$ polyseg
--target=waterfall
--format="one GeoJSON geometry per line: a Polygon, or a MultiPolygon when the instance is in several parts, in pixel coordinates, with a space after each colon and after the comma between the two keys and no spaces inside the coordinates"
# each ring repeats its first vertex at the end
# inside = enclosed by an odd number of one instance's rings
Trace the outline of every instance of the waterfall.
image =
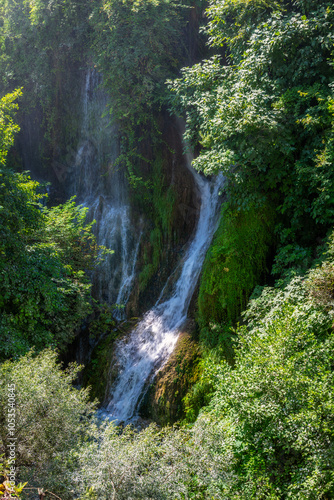
{"type": "Polygon", "coordinates": [[[193,174],[201,196],[201,204],[200,213],[194,235],[185,253],[178,278],[169,297],[165,301],[161,296],[155,306],[148,312],[130,335],[118,342],[115,353],[119,367],[119,374],[110,392],[110,401],[106,409],[101,412],[105,417],[119,422],[128,421],[133,417],[138,407],[138,401],[143,392],[146,383],[165,363],[175,347],[179,333],[179,329],[185,321],[189,304],[199,276],[205,256],[212,239],[217,223],[217,215],[220,204],[219,193],[223,183],[223,179],[220,175],[211,182],[193,171],[193,174]]]}
{"type": "MultiPolygon", "coordinates": [[[[116,126],[110,123],[105,112],[108,98],[100,88],[100,77],[95,70],[87,72],[82,92],[83,109],[82,126],[79,144],[75,157],[74,179],[72,183],[78,202],[90,208],[89,217],[96,220],[94,228],[98,243],[113,250],[115,254],[107,256],[93,276],[94,291],[102,302],[124,306],[129,298],[134,277],[141,236],[141,224],[135,229],[131,221],[129,204],[127,196],[127,184],[123,172],[114,167],[118,152],[118,132],[116,126]]],[[[128,421],[135,413],[146,383],[165,363],[175,347],[180,328],[185,321],[189,304],[201,270],[205,255],[216,227],[218,209],[220,204],[219,193],[223,181],[222,176],[210,181],[192,170],[201,198],[200,214],[193,237],[186,250],[182,261],[175,273],[178,277],[174,283],[170,279],[153,309],[147,312],[142,320],[129,336],[118,342],[115,353],[119,368],[119,375],[111,390],[109,403],[104,412],[109,418],[119,421],[128,421]]],[[[124,316],[124,308],[120,308],[115,311],[114,317],[121,320],[124,316]]]]}
{"type": "Polygon", "coordinates": [[[82,88],[82,124],[78,148],[75,154],[71,194],[76,194],[77,201],[90,209],[88,216],[90,220],[96,219],[96,223],[93,227],[98,244],[111,249],[114,253],[104,258],[92,277],[94,291],[101,302],[119,305],[114,314],[116,319],[123,319],[125,315],[124,306],[129,298],[135,274],[135,270],[141,235],[140,222],[138,229],[134,227],[130,215],[131,211],[127,193],[127,183],[123,172],[115,166],[115,161],[119,153],[118,140],[118,131],[115,124],[110,123],[110,116],[106,113],[108,98],[105,92],[101,88],[101,77],[97,71],[89,69],[86,73],[82,88]]]}

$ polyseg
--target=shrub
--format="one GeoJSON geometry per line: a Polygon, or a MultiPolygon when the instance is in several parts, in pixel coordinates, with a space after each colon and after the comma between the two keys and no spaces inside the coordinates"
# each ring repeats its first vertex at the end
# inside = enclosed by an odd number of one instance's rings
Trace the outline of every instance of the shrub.
{"type": "Polygon", "coordinates": [[[14,384],[15,405],[16,466],[21,480],[29,480],[29,486],[37,486],[63,491],[64,469],[69,466],[69,462],[65,463],[66,457],[84,435],[96,406],[89,402],[88,389],[78,390],[72,386],[80,367],[72,365],[64,371],[57,363],[57,356],[55,352],[49,349],[35,356],[31,352],[17,361],[7,361],[0,366],[0,454],[4,453],[8,459],[8,429],[7,425],[8,401],[8,384],[14,384]]]}

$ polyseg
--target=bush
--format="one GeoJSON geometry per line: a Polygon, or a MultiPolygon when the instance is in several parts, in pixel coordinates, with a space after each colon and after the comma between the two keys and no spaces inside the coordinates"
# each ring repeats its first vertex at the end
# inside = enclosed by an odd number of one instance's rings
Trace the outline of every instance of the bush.
{"type": "Polygon", "coordinates": [[[3,238],[1,242],[2,257],[0,261],[0,308],[1,312],[0,329],[2,336],[2,343],[0,347],[0,360],[25,354],[32,347],[40,350],[50,345],[64,348],[73,338],[91,309],[91,286],[85,271],[92,267],[97,256],[97,245],[91,230],[92,224],[85,223],[87,209],[76,205],[73,199],[63,205],[49,209],[41,209],[38,203],[39,196],[36,192],[38,184],[25,175],[12,173],[5,170],[1,173],[5,189],[0,195],[0,199],[3,209],[0,213],[0,218],[3,223],[3,238]]]}
{"type": "Polygon", "coordinates": [[[6,362],[1,367],[0,405],[1,409],[1,444],[5,447],[6,425],[7,384],[15,382],[17,394],[17,411],[18,461],[21,479],[29,479],[32,485],[44,486],[63,498],[132,500],[206,500],[236,500],[242,498],[298,499],[329,498],[333,497],[334,443],[334,391],[332,318],[327,307],[314,300],[310,288],[318,282],[313,276],[322,271],[316,268],[305,278],[295,278],[284,288],[257,290],[245,316],[247,324],[236,329],[235,363],[233,367],[223,360],[218,348],[209,352],[202,364],[203,377],[188,406],[189,415],[205,404],[193,427],[159,429],[153,425],[139,432],[130,427],[119,429],[111,423],[98,423],[92,416],[93,407],[87,403],[87,392],[74,389],[71,385],[76,370],[71,368],[63,374],[55,362],[55,354],[49,350],[34,358],[30,354],[17,362],[6,362]]]}
{"type": "Polygon", "coordinates": [[[236,352],[236,366],[234,370],[223,362],[216,394],[211,404],[211,414],[223,420],[228,427],[231,439],[226,448],[226,453],[232,453],[236,460],[234,470],[238,477],[237,481],[229,487],[228,498],[238,498],[241,490],[245,498],[318,498],[333,494],[333,476],[334,456],[332,452],[334,413],[332,355],[334,344],[334,335],[323,337],[328,331],[331,323],[327,321],[319,333],[312,330],[312,323],[322,323],[322,313],[310,307],[308,312],[301,312],[286,302],[280,310],[258,324],[251,332],[244,327],[238,330],[239,346],[236,352]]]}
{"type": "Polygon", "coordinates": [[[8,440],[7,416],[8,408],[8,384],[15,384],[15,416],[16,460],[15,464],[20,480],[29,480],[29,486],[46,487],[61,490],[64,479],[64,468],[69,467],[69,462],[65,463],[66,457],[84,435],[95,408],[94,404],[89,402],[87,389],[76,390],[72,385],[80,368],[74,365],[63,371],[57,363],[57,354],[49,349],[36,356],[30,353],[15,362],[7,361],[0,366],[0,456],[3,452],[8,459],[8,440]]]}
{"type": "Polygon", "coordinates": [[[204,419],[195,425],[194,430],[170,429],[159,430],[154,424],[139,433],[128,427],[121,432],[111,424],[98,428],[92,429],[91,439],[77,452],[78,470],[73,477],[73,486],[80,499],[105,500],[112,498],[116,500],[172,500],[191,499],[202,500],[206,498],[221,499],[218,486],[229,477],[229,459],[221,461],[220,451],[221,446],[217,433],[218,427],[213,429],[210,425],[209,419],[204,419]]]}
{"type": "Polygon", "coordinates": [[[92,231],[92,225],[85,222],[87,209],[81,206],[76,206],[74,200],[50,209],[42,208],[40,201],[43,195],[38,194],[39,183],[31,180],[27,173],[15,173],[6,167],[6,158],[8,150],[13,143],[15,134],[20,128],[13,122],[13,114],[17,109],[17,104],[13,101],[21,95],[19,90],[0,99],[0,305],[0,332],[2,341],[0,347],[0,360],[12,357],[17,357],[34,347],[38,350],[50,345],[63,348],[75,335],[91,308],[90,283],[85,272],[95,264],[98,249],[92,231]]]}

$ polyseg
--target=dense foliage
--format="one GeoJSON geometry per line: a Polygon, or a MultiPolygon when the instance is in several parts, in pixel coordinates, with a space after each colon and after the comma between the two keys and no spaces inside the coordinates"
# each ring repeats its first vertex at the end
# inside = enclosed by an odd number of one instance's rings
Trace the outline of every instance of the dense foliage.
{"type": "Polygon", "coordinates": [[[266,259],[270,248],[273,244],[274,239],[272,234],[273,218],[270,207],[266,206],[255,209],[251,207],[247,210],[242,211],[232,208],[228,203],[224,203],[222,211],[220,225],[217,231],[204,264],[198,299],[199,319],[199,324],[205,326],[211,323],[220,323],[224,321],[235,323],[247,304],[251,293],[261,277],[265,276],[268,271],[266,259]]]}
{"type": "Polygon", "coordinates": [[[16,90],[16,91],[1,98],[0,105],[0,167],[4,166],[8,151],[13,144],[15,134],[19,129],[18,125],[14,122],[13,118],[13,114],[17,111],[18,107],[16,100],[21,94],[20,90],[16,90]]]}
{"type": "Polygon", "coordinates": [[[127,127],[144,126],[146,122],[151,120],[157,105],[161,105],[163,96],[166,92],[164,84],[167,77],[176,73],[180,65],[185,49],[180,42],[182,33],[182,19],[180,15],[180,5],[174,1],[166,0],[139,2],[132,0],[127,1],[105,0],[96,9],[91,18],[91,23],[96,31],[95,48],[98,55],[98,63],[104,75],[104,83],[110,92],[112,110],[117,118],[124,123],[127,127]]]}
{"type": "Polygon", "coordinates": [[[18,91],[3,98],[1,102],[0,119],[2,162],[0,169],[0,232],[1,236],[0,249],[0,328],[1,336],[0,359],[21,355],[33,347],[39,350],[50,345],[62,348],[72,339],[91,309],[90,284],[86,273],[93,264],[97,256],[97,246],[91,230],[92,225],[85,222],[87,209],[76,205],[72,199],[63,205],[49,209],[43,208],[40,202],[44,196],[38,193],[38,183],[25,174],[16,173],[8,169],[5,164],[7,150],[13,142],[17,128],[11,115],[16,107],[14,99],[19,95],[18,91]]]}
{"type": "MultiPolygon", "coordinates": [[[[48,350],[34,359],[28,356],[16,362],[2,364],[2,379],[15,382],[17,388],[19,433],[29,433],[20,443],[20,480],[29,480],[31,485],[47,488],[64,498],[109,499],[188,499],[293,498],[332,498],[334,461],[332,449],[333,437],[333,286],[333,236],[329,248],[325,257],[304,277],[292,278],[286,285],[279,288],[264,287],[255,294],[245,315],[245,325],[236,330],[235,367],[211,357],[210,374],[214,392],[209,403],[202,411],[193,427],[176,429],[157,429],[154,425],[140,432],[129,427],[122,431],[110,423],[101,424],[92,417],[86,394],[70,387],[74,372],[63,373],[55,364],[55,355],[48,350]],[[23,423],[31,418],[34,422],[33,429],[23,423]],[[34,459],[25,466],[32,449],[34,459]]],[[[4,419],[6,391],[4,384],[1,394],[1,418],[4,419]]]]}
{"type": "Polygon", "coordinates": [[[201,153],[194,162],[195,167],[207,173],[223,170],[229,181],[229,191],[234,203],[244,208],[253,203],[261,207],[266,199],[278,210],[280,218],[276,229],[283,247],[289,245],[306,249],[314,243],[314,232],[321,235],[333,222],[333,109],[333,28],[334,14],[331,2],[323,1],[268,2],[211,0],[208,10],[209,23],[205,29],[212,47],[224,47],[227,64],[222,57],[216,56],[183,71],[183,77],[171,84],[173,93],[172,102],[174,109],[185,109],[187,113],[187,137],[193,144],[200,143],[202,147],[201,153]]]}
{"type": "Polygon", "coordinates": [[[76,378],[79,368],[71,365],[67,370],[63,370],[56,362],[57,354],[48,349],[41,354],[34,356],[30,353],[16,362],[6,361],[0,365],[1,386],[0,391],[0,454],[9,459],[8,406],[8,384],[15,387],[15,422],[16,456],[15,466],[20,477],[28,481],[30,487],[39,486],[54,488],[61,487],[64,470],[64,462],[66,457],[77,445],[89,426],[89,421],[96,406],[88,401],[88,389],[77,390],[73,386],[73,382],[76,378]]]}
{"type": "Polygon", "coordinates": [[[224,361],[214,363],[212,356],[209,370],[215,393],[191,430],[170,431],[160,434],[147,430],[136,437],[129,429],[120,439],[112,428],[100,437],[101,446],[93,442],[81,458],[87,485],[91,484],[91,498],[106,498],[115,491],[115,498],[153,498],[157,499],[194,498],[236,499],[241,498],[330,498],[333,494],[333,374],[333,335],[332,331],[333,311],[333,297],[332,276],[327,270],[332,267],[333,242],[331,241],[326,260],[312,269],[305,278],[294,278],[282,288],[264,287],[251,302],[245,316],[246,326],[238,327],[234,368],[224,361]],[[137,480],[133,482],[133,474],[126,474],[127,460],[138,455],[133,465],[137,480]],[[101,471],[101,478],[93,479],[95,470],[101,471]],[[113,456],[122,457],[125,456],[114,466],[113,456]],[[112,479],[109,488],[104,476],[112,479]]]}
{"type": "MultiPolygon", "coordinates": [[[[112,122],[117,122],[115,133],[120,135],[120,155],[115,165],[111,165],[106,157],[104,168],[123,169],[130,183],[132,204],[150,220],[147,238],[150,243],[145,251],[143,269],[140,280],[140,291],[144,290],[152,281],[171,244],[171,220],[176,217],[175,203],[175,191],[161,171],[167,169],[161,156],[173,155],[162,132],[168,120],[165,103],[168,91],[164,80],[178,75],[180,67],[185,64],[191,47],[186,35],[189,30],[187,23],[191,10],[189,3],[170,0],[136,2],[131,1],[98,0],[77,2],[60,0],[50,2],[21,0],[14,2],[3,0],[0,4],[0,80],[8,92],[20,82],[25,84],[19,120],[22,125],[25,157],[24,162],[40,170],[39,175],[60,181],[62,190],[66,189],[64,178],[68,179],[76,166],[76,153],[80,139],[82,111],[80,99],[82,95],[85,78],[90,71],[99,72],[99,84],[107,98],[105,113],[112,122]],[[33,135],[26,132],[30,126],[36,130],[33,135]],[[164,220],[165,213],[169,220],[164,220]]],[[[94,120],[99,121],[100,117],[95,115],[94,120]]]]}
{"type": "Polygon", "coordinates": [[[0,272],[1,276],[0,293],[0,306],[1,310],[0,329],[2,338],[0,356],[5,358],[22,354],[34,346],[39,350],[50,344],[62,348],[72,339],[91,309],[90,291],[91,285],[85,272],[92,263],[97,254],[97,248],[91,230],[91,224],[85,225],[86,209],[75,206],[74,200],[53,209],[41,209],[38,205],[39,196],[36,192],[36,183],[27,176],[3,170],[1,174],[2,187],[0,198],[2,209],[0,214],[2,230],[0,272]]]}
{"type": "Polygon", "coordinates": [[[128,169],[131,182],[138,183],[144,173],[144,181],[149,181],[144,168],[152,159],[151,146],[155,141],[162,143],[159,121],[159,113],[166,98],[167,90],[164,83],[167,77],[175,77],[186,60],[189,49],[184,36],[190,7],[171,0],[147,1],[143,2],[110,0],[78,1],[58,0],[50,2],[46,0],[33,1],[27,0],[12,1],[2,0],[0,4],[0,79],[3,89],[7,92],[24,83],[25,91],[21,108],[23,112],[34,117],[34,125],[42,130],[39,148],[43,151],[41,161],[50,169],[50,160],[64,160],[70,148],[75,149],[78,141],[80,106],[79,100],[81,79],[87,67],[95,67],[103,73],[102,85],[110,95],[109,105],[113,120],[118,122],[122,139],[122,154],[119,161],[128,169]]]}
{"type": "Polygon", "coordinates": [[[36,136],[41,138],[37,146],[42,154],[42,161],[50,167],[50,159],[59,157],[65,144],[73,146],[77,140],[77,113],[74,108],[77,101],[78,89],[72,77],[73,73],[78,75],[82,58],[90,46],[89,37],[90,30],[87,19],[91,10],[88,2],[61,0],[51,1],[41,0],[37,1],[23,0],[18,1],[2,0],[0,4],[0,71],[1,95],[16,88],[24,85],[24,94],[21,104],[20,122],[24,116],[31,117],[31,123],[34,127],[36,136]]]}
{"type": "MultiPolygon", "coordinates": [[[[334,303],[334,111],[333,80],[334,8],[328,0],[210,0],[205,30],[213,57],[183,70],[181,78],[169,83],[171,109],[186,114],[186,138],[200,152],[193,165],[207,175],[222,170],[227,178],[227,197],[218,231],[207,256],[199,288],[198,317],[203,356],[197,368],[200,374],[184,400],[186,421],[177,428],[158,429],[154,424],[140,432],[99,421],[86,391],[72,387],[78,370],[72,365],[65,371],[57,364],[55,352],[43,347],[63,347],[72,339],[91,309],[90,285],[86,272],[94,263],[98,251],[83,209],[72,200],[51,209],[42,207],[38,183],[6,167],[6,155],[18,128],[12,120],[20,90],[3,97],[0,103],[0,360],[0,453],[7,454],[7,383],[15,383],[17,403],[18,478],[67,499],[171,500],[334,499],[333,307],[334,303]]],[[[59,111],[67,93],[66,65],[78,62],[86,48],[104,74],[104,83],[112,98],[112,111],[122,127],[121,157],[139,198],[151,216],[152,228],[138,284],[143,289],[158,269],[165,242],[172,239],[171,223],[175,197],[173,189],[164,189],[159,121],[167,90],[162,81],[175,76],[188,48],[182,46],[184,10],[172,0],[123,1],[107,0],[80,3],[64,1],[4,1],[0,1],[0,74],[4,87],[11,90],[27,82],[26,110],[40,101],[55,152],[69,134],[58,135],[64,128],[65,110],[59,111]]],[[[22,495],[33,497],[26,487],[22,495]]]]}

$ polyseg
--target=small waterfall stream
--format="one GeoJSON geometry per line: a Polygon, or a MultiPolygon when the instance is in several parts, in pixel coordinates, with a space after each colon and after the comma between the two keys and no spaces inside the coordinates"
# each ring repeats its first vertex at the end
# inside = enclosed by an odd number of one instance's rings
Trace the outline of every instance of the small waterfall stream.
{"type": "Polygon", "coordinates": [[[135,270],[141,235],[140,223],[136,229],[133,225],[130,215],[130,205],[127,196],[127,183],[123,172],[113,166],[119,153],[118,144],[118,131],[116,126],[110,123],[110,118],[106,112],[108,96],[100,89],[101,77],[95,70],[88,69],[82,87],[82,124],[79,145],[75,156],[72,194],[76,193],[78,202],[90,208],[88,216],[90,220],[96,219],[94,230],[98,244],[113,250],[113,254],[106,257],[95,272],[93,278],[93,287],[101,302],[120,306],[114,313],[115,318],[120,320],[125,317],[125,306],[129,298],[135,274],[135,270]]]}
{"type": "Polygon", "coordinates": [[[189,304],[197,282],[205,256],[216,228],[218,209],[220,205],[219,192],[223,183],[223,177],[218,177],[212,182],[193,172],[201,197],[201,205],[200,214],[194,236],[188,247],[182,262],[180,275],[176,282],[168,299],[160,298],[157,303],[144,317],[131,334],[119,342],[116,349],[116,356],[119,366],[119,375],[110,391],[110,401],[106,409],[102,413],[105,417],[119,422],[128,421],[134,416],[138,406],[138,402],[146,383],[164,364],[174,349],[179,333],[179,329],[185,321],[189,304]]]}

